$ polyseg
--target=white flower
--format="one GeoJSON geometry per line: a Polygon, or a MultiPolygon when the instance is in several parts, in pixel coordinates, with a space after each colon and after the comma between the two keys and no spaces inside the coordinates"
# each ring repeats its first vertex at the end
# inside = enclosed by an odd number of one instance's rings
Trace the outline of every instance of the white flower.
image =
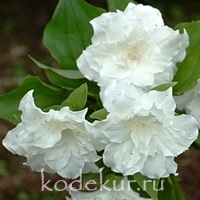
{"type": "Polygon", "coordinates": [[[146,198],[140,197],[140,195],[131,189],[130,184],[130,182],[126,179],[128,178],[124,178],[117,186],[113,186],[113,188],[109,188],[107,187],[98,189],[97,191],[89,192],[85,192],[74,190],[71,185],[68,188],[69,193],[71,196],[71,198],[67,197],[66,196],[66,200],[83,200],[81,199],[88,200],[150,200],[150,198],[146,198]]]}
{"type": "Polygon", "coordinates": [[[171,81],[176,71],[176,63],[181,61],[184,59],[186,52],[185,50],[189,43],[187,33],[179,34],[179,31],[175,31],[164,25],[160,12],[156,9],[149,6],[135,5],[133,3],[129,3],[127,8],[123,11],[111,12],[105,13],[91,21],[94,30],[94,34],[92,38],[92,44],[83,51],[77,61],[77,66],[86,78],[96,81],[100,86],[110,79],[116,79],[121,80],[126,79],[126,81],[135,85],[144,87],[147,86],[154,86],[171,81]]]}
{"type": "MultiPolygon", "coordinates": [[[[118,172],[124,175],[131,175],[137,172],[139,172],[151,178],[167,177],[170,173],[175,174],[177,167],[173,159],[187,149],[197,137],[198,131],[196,121],[192,116],[186,115],[175,116],[174,109],[175,111],[175,102],[172,96],[172,90],[171,88],[166,91],[160,92],[156,91],[152,91],[142,94],[135,105],[133,110],[131,107],[127,117],[118,116],[114,111],[108,115],[106,119],[102,121],[95,121],[93,124],[93,136],[106,145],[103,155],[104,164],[111,168],[114,172],[118,172]]],[[[121,102],[121,107],[123,107],[123,102],[121,102]]]]}
{"type": "Polygon", "coordinates": [[[132,113],[134,108],[138,103],[138,101],[140,97],[144,92],[139,88],[131,84],[127,84],[127,81],[123,81],[113,80],[108,84],[106,83],[101,86],[100,91],[100,97],[104,107],[108,112],[116,114],[119,118],[129,117],[132,113]]]}
{"type": "Polygon", "coordinates": [[[87,132],[85,127],[88,122],[85,119],[86,109],[81,111],[74,112],[70,111],[68,107],[64,107],[59,111],[51,110],[48,112],[44,112],[39,108],[36,107],[32,95],[33,91],[29,91],[21,100],[19,108],[22,112],[22,117],[21,115],[22,122],[15,128],[9,132],[3,141],[3,145],[14,154],[16,154],[27,157],[27,163],[33,170],[38,171],[44,168],[45,171],[50,172],[56,172],[63,177],[71,178],[75,178],[79,176],[82,169],[87,168],[86,172],[90,166],[92,171],[95,161],[100,160],[96,153],[95,149],[91,143],[91,135],[87,132]]]}
{"type": "Polygon", "coordinates": [[[198,126],[200,129],[200,78],[197,82],[197,85],[192,89],[186,92],[182,95],[178,96],[174,96],[175,99],[177,104],[177,108],[180,110],[186,109],[185,110],[187,115],[188,114],[189,114],[195,117],[196,121],[197,119],[198,126]]]}

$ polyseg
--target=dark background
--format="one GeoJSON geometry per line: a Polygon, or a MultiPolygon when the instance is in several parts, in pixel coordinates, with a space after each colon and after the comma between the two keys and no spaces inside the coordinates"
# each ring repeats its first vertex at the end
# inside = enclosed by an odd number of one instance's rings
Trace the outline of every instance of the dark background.
{"type": "MultiPolygon", "coordinates": [[[[0,0],[0,94],[6,93],[15,88],[19,85],[24,77],[29,74],[39,76],[45,79],[45,76],[41,69],[38,68],[29,60],[27,55],[30,55],[41,62],[52,66],[54,62],[47,50],[43,45],[42,41],[43,31],[45,26],[50,19],[58,1],[59,0],[0,0]]],[[[25,159],[11,154],[0,144],[0,200],[53,200],[64,199],[65,194],[58,193],[54,192],[50,193],[45,192],[41,192],[41,185],[40,174],[33,172],[27,167],[22,165],[25,159]]],[[[178,1],[172,0],[158,1],[154,0],[150,1],[138,1],[137,2],[154,6],[160,10],[167,25],[172,27],[181,22],[188,22],[200,19],[200,1],[198,0],[189,1],[183,0],[178,1]]],[[[177,160],[179,164],[179,176],[187,198],[187,200],[200,200],[200,192],[199,188],[200,184],[200,151],[192,148],[180,156],[177,160]]],[[[13,125],[3,120],[0,120],[0,141],[2,140],[9,129],[13,128],[13,125]]],[[[103,0],[86,0],[94,5],[106,8],[106,2],[103,0]]],[[[58,180],[59,176],[45,174],[45,178],[54,181],[58,180]]]]}

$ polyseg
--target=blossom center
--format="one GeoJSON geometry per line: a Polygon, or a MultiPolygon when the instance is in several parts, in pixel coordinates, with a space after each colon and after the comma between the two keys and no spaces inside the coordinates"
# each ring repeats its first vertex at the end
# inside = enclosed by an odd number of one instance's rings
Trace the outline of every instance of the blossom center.
{"type": "Polygon", "coordinates": [[[141,53],[137,47],[136,47],[132,49],[128,49],[127,53],[126,51],[126,56],[124,56],[130,60],[139,60],[141,53]]]}
{"type": "Polygon", "coordinates": [[[141,53],[140,49],[136,46],[132,47],[130,47],[125,49],[122,55],[122,59],[129,65],[127,66],[135,67],[138,63],[141,57],[141,53]]]}
{"type": "Polygon", "coordinates": [[[138,119],[134,125],[134,127],[136,127],[140,129],[144,129],[152,127],[151,126],[151,124],[146,120],[144,120],[138,119]]]}
{"type": "Polygon", "coordinates": [[[68,128],[68,124],[66,122],[62,122],[55,119],[50,119],[52,120],[46,121],[46,124],[50,132],[55,133],[59,133],[68,128]]]}
{"type": "Polygon", "coordinates": [[[60,123],[59,122],[55,123],[50,123],[50,128],[53,133],[60,132],[61,132],[67,128],[65,124],[64,123],[60,123]]]}
{"type": "Polygon", "coordinates": [[[155,117],[150,118],[152,119],[146,118],[138,118],[133,120],[132,125],[132,131],[133,129],[135,133],[136,130],[138,133],[151,133],[153,128],[153,130],[156,129],[156,125],[155,125],[157,120],[156,119],[155,117]]]}

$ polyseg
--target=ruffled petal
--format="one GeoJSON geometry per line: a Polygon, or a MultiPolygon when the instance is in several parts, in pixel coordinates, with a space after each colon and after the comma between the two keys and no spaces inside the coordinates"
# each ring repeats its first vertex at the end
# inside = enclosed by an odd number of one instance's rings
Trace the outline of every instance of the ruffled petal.
{"type": "Polygon", "coordinates": [[[141,169],[141,173],[144,175],[148,176],[150,178],[154,178],[158,179],[161,177],[167,177],[171,174],[176,174],[177,169],[177,165],[174,161],[174,157],[169,157],[163,156],[159,154],[157,154],[153,157],[149,156],[146,161],[144,165],[143,169],[141,169]]]}

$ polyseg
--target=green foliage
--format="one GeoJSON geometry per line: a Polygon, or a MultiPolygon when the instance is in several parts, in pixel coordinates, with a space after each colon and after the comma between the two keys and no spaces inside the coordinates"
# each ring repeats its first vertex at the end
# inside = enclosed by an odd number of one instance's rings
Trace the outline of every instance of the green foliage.
{"type": "Polygon", "coordinates": [[[105,10],[89,5],[85,1],[81,0],[60,0],[55,11],[53,16],[51,20],[47,25],[44,32],[44,43],[52,55],[59,63],[62,68],[69,69],[77,69],[76,65],[76,61],[79,56],[84,49],[90,44],[90,39],[93,33],[91,25],[89,23],[90,20],[100,15],[105,10]]]}
{"type": "Polygon", "coordinates": [[[162,84],[157,86],[150,90],[164,91],[165,91],[171,87],[173,87],[178,83],[176,82],[170,82],[172,83],[168,83],[162,84]]]}
{"type": "Polygon", "coordinates": [[[100,183],[100,177],[99,173],[86,173],[88,174],[83,174],[82,183],[83,189],[88,189],[85,187],[89,187],[90,183],[91,184],[96,187],[96,185],[99,185],[100,183]]]}
{"type": "Polygon", "coordinates": [[[59,75],[65,77],[67,79],[83,79],[84,77],[81,73],[80,71],[76,70],[70,70],[58,69],[50,67],[47,66],[41,63],[30,56],[29,56],[32,61],[39,67],[45,70],[48,70],[54,72],[59,75]]]}
{"type": "Polygon", "coordinates": [[[135,1],[131,0],[107,0],[108,8],[109,11],[116,11],[117,9],[120,10],[124,10],[126,7],[128,3],[133,2],[135,1]]]}
{"type": "Polygon", "coordinates": [[[18,109],[19,103],[22,98],[28,91],[33,89],[34,91],[34,98],[36,102],[36,103],[40,108],[44,109],[53,105],[60,105],[68,95],[66,91],[55,88],[44,83],[38,78],[37,77],[27,76],[24,80],[20,87],[6,94],[0,96],[0,110],[1,110],[0,114],[0,118],[6,119],[7,120],[15,124],[19,123],[20,121],[20,117],[21,113],[18,109]]]}
{"type": "Polygon", "coordinates": [[[90,115],[90,118],[93,119],[101,120],[106,119],[106,118],[108,114],[107,110],[104,108],[100,110],[98,110],[94,112],[90,115]]]}
{"type": "Polygon", "coordinates": [[[35,58],[30,57],[36,65],[44,70],[50,82],[54,85],[68,89],[75,89],[84,83],[84,79],[85,80],[83,76],[80,72],[81,71],[75,70],[57,69],[50,67],[47,66],[41,63],[34,59],[35,58]]]}
{"type": "Polygon", "coordinates": [[[84,78],[84,76],[79,72],[81,71],[75,70],[57,69],[47,66],[41,63],[33,58],[29,56],[30,58],[36,65],[44,70],[50,82],[54,85],[63,88],[71,90],[71,89],[75,89],[81,86],[82,84],[87,83],[89,88],[89,93],[92,95],[98,95],[99,93],[99,88],[96,83],[95,83],[84,78]]]}
{"type": "Polygon", "coordinates": [[[175,76],[173,81],[178,82],[174,87],[174,93],[176,94],[180,94],[185,92],[189,90],[195,86],[197,82],[197,79],[200,78],[200,21],[193,21],[195,22],[187,23],[182,23],[177,25],[176,28],[182,31],[185,29],[189,35],[190,40],[190,44],[188,48],[187,47],[187,52],[185,60],[177,65],[178,67],[178,71],[176,75],[175,76]]]}
{"type": "Polygon", "coordinates": [[[133,175],[134,178],[143,191],[144,191],[154,200],[158,200],[158,188],[159,180],[153,179],[149,179],[148,177],[144,176],[139,173],[137,173],[133,175]]]}
{"type": "Polygon", "coordinates": [[[159,190],[158,197],[159,195],[159,200],[185,200],[185,199],[182,189],[178,180],[178,178],[173,175],[172,174],[169,178],[163,179],[165,180],[164,183],[164,190],[160,191],[159,190]]]}
{"type": "Polygon", "coordinates": [[[61,105],[62,107],[67,106],[72,110],[75,111],[82,110],[84,108],[85,104],[86,104],[88,91],[87,85],[86,83],[82,85],[71,93],[68,98],[64,101],[63,101],[61,105]]]}
{"type": "Polygon", "coordinates": [[[36,200],[40,199],[41,200],[51,200],[60,199],[64,199],[64,196],[63,195],[61,196],[60,192],[55,190],[51,191],[52,192],[42,194],[42,195],[36,191],[25,191],[21,190],[17,195],[17,200],[36,200]]]}
{"type": "Polygon", "coordinates": [[[113,188],[119,185],[124,178],[121,174],[117,174],[113,172],[112,172],[105,174],[104,178],[106,187],[113,188]]]}
{"type": "Polygon", "coordinates": [[[50,69],[46,69],[45,71],[48,78],[51,83],[56,86],[70,90],[76,89],[77,88],[81,86],[82,84],[87,83],[88,87],[88,93],[91,95],[99,96],[99,88],[95,82],[89,81],[85,79],[73,79],[64,77],[55,72],[50,69]]]}
{"type": "Polygon", "coordinates": [[[151,179],[147,177],[140,174],[141,173],[137,173],[132,176],[133,177],[129,176],[129,178],[131,182],[131,187],[137,192],[139,192],[142,197],[149,198],[149,196],[153,200],[185,200],[183,192],[179,182],[178,178],[173,175],[167,178],[157,180],[155,179],[151,179]]]}

